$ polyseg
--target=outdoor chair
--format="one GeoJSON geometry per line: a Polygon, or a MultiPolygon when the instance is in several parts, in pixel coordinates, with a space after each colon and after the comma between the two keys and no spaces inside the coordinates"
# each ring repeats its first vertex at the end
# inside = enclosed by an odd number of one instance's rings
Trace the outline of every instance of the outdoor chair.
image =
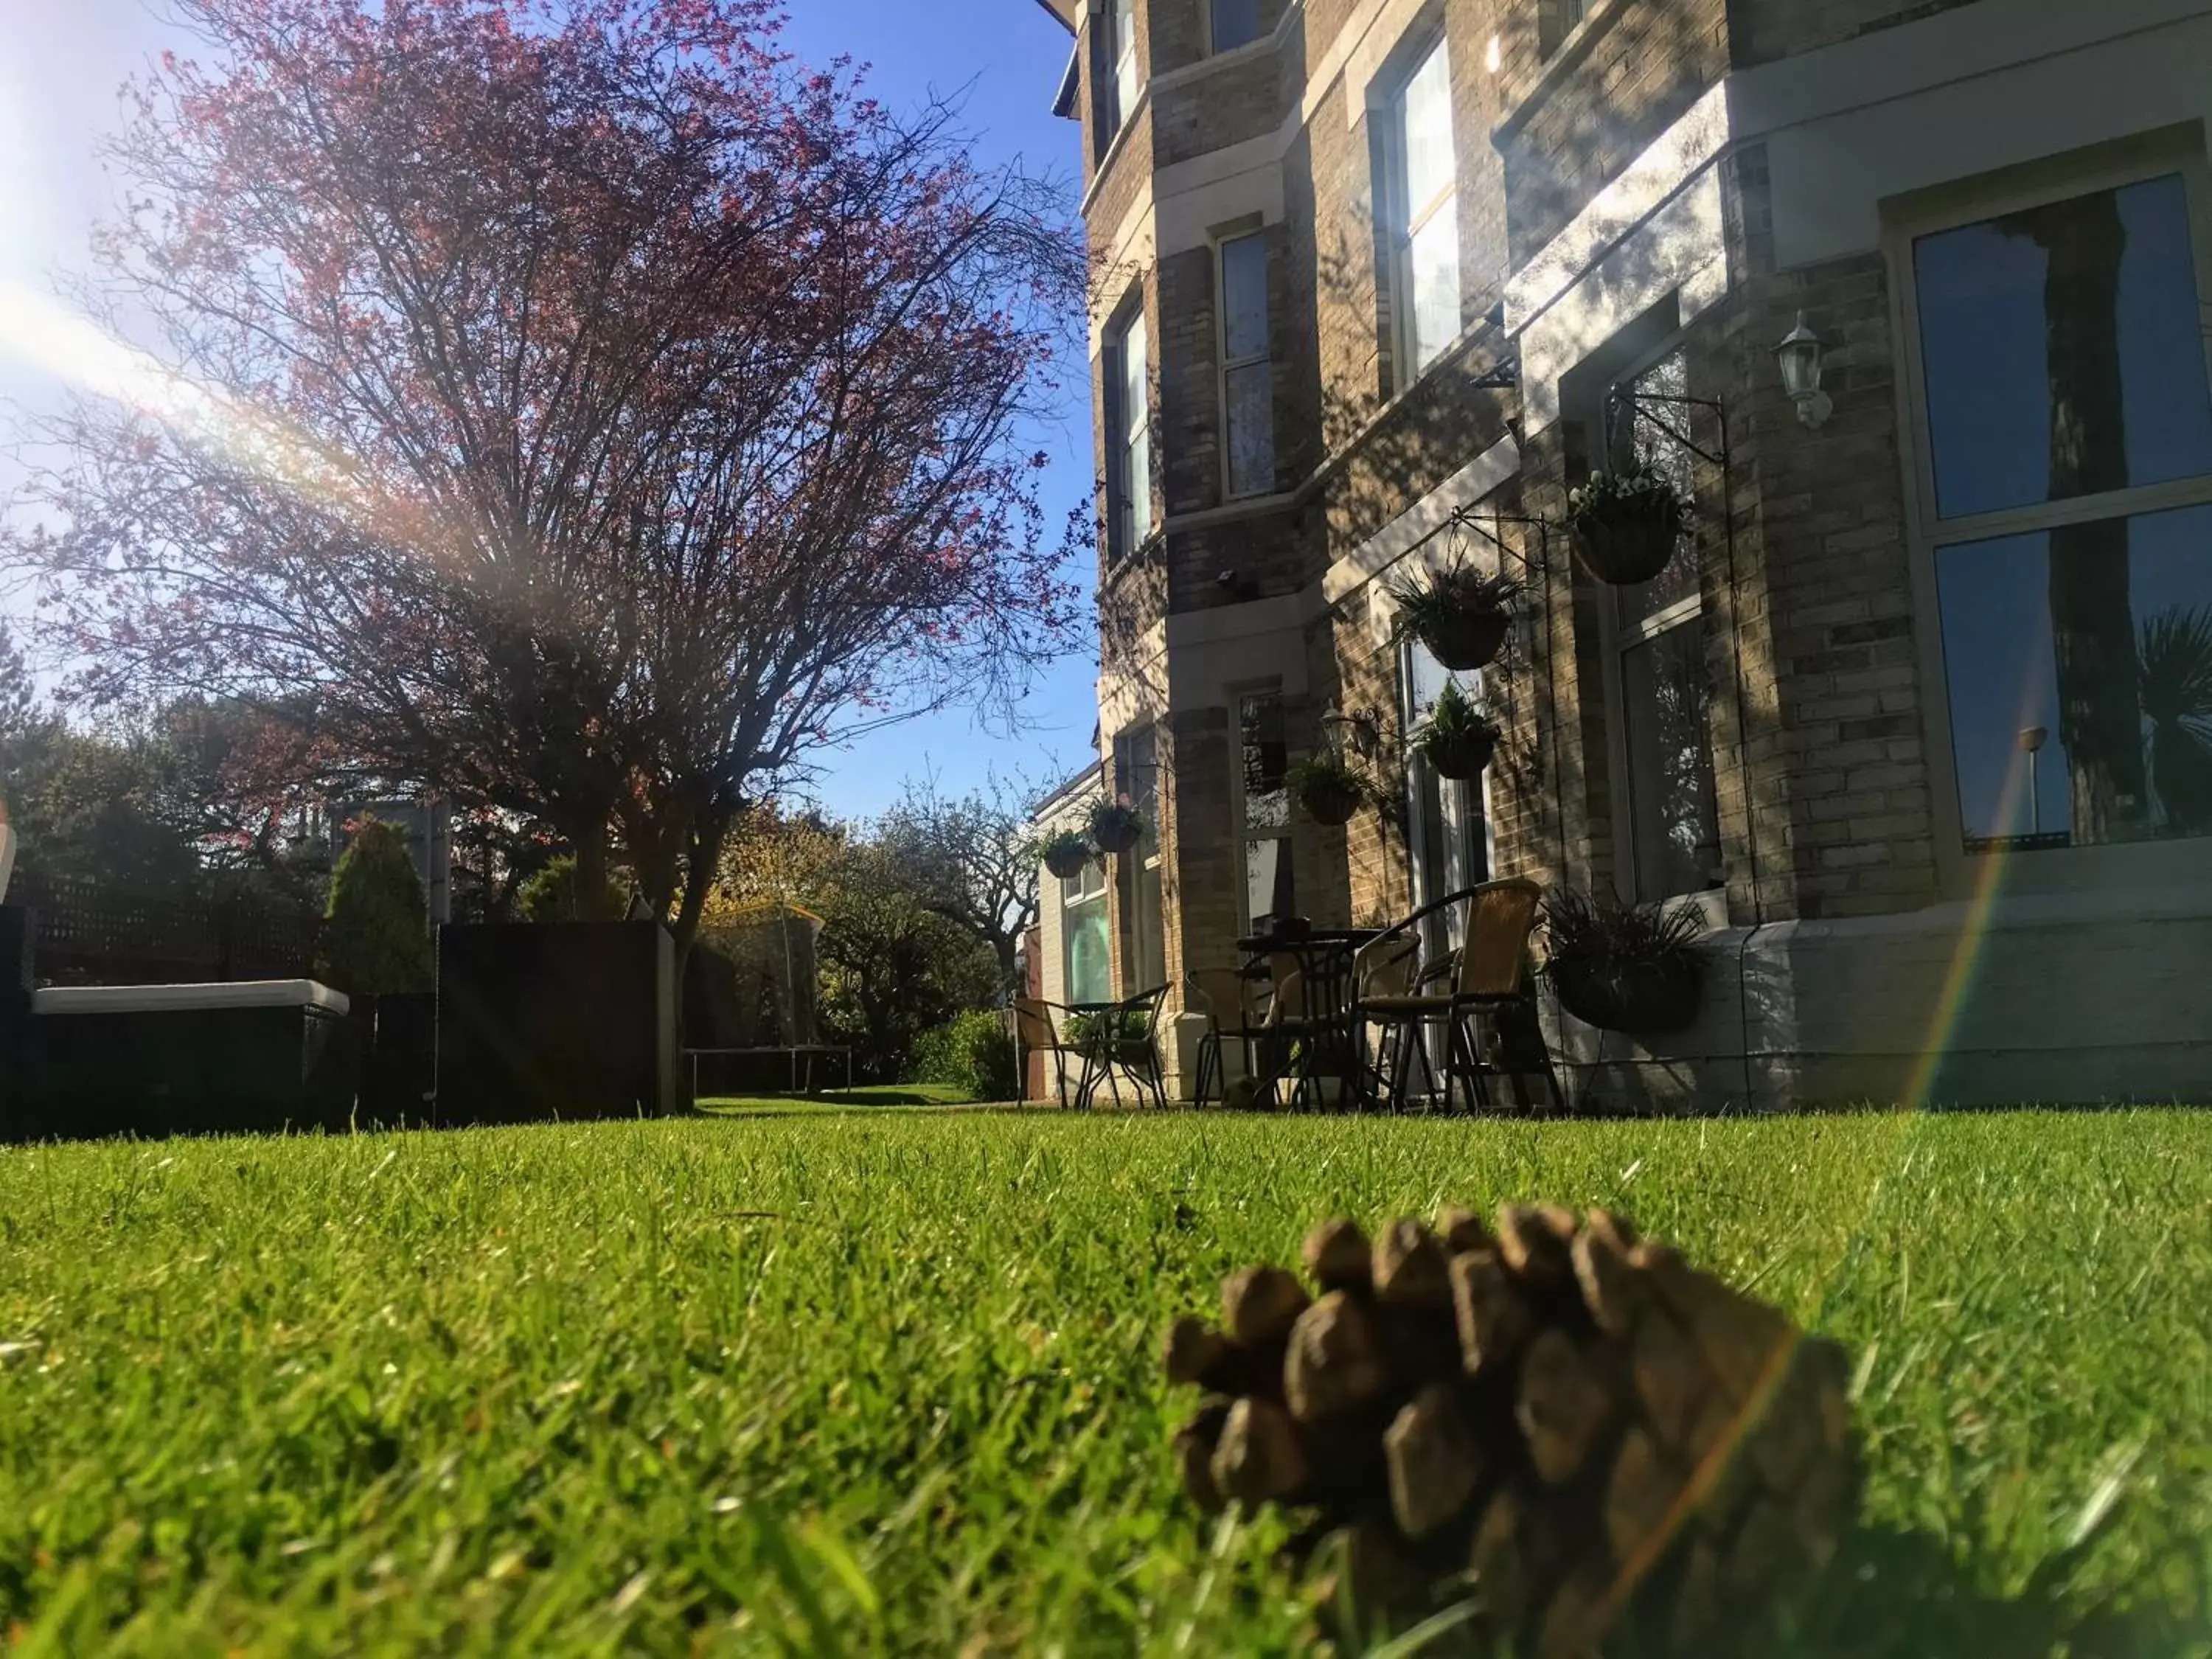
{"type": "Polygon", "coordinates": [[[1036,998],[1018,997],[1012,1000],[1016,1023],[1018,1076],[1026,1080],[1026,1056],[1030,1054],[1050,1054],[1054,1072],[1054,1097],[1060,1105],[1066,1105],[1066,1073],[1068,1057],[1073,1054],[1080,1063],[1082,1054],[1079,1048],[1064,1038],[1054,1018],[1054,1005],[1036,998]]]}
{"type": "Polygon", "coordinates": [[[1224,1103],[1226,1100],[1224,1044],[1232,1040],[1239,1045],[1241,1075],[1253,1077],[1255,1046],[1264,1033],[1252,1005],[1252,981],[1233,969],[1195,971],[1185,976],[1188,1006],[1205,1016],[1207,1026],[1198,1044],[1194,1104],[1203,1110],[1212,1091],[1218,1091],[1224,1103]]]}
{"type": "MultiPolygon", "coordinates": [[[[1465,1081],[1468,1109],[1492,1104],[1486,1079],[1493,1071],[1480,1036],[1480,1023],[1508,1012],[1534,1019],[1534,1000],[1527,970],[1528,939],[1537,917],[1543,889],[1526,878],[1510,878],[1480,884],[1464,895],[1468,908],[1465,939],[1449,980],[1402,996],[1380,995],[1362,1003],[1362,1018],[1384,1027],[1386,1042],[1398,1028],[1389,1097],[1395,1105],[1404,1105],[1410,1066],[1417,1059],[1425,1073],[1428,1064],[1423,1036],[1430,1027],[1441,1027],[1444,1039],[1443,1108],[1452,1110],[1455,1084],[1465,1081]]],[[[1556,1106],[1565,1100],[1547,1052],[1542,1060],[1552,1100],[1556,1106]]]]}
{"type": "Polygon", "coordinates": [[[1364,1015],[1366,1006],[1376,999],[1403,997],[1414,992],[1419,971],[1420,941],[1417,933],[1395,927],[1358,948],[1352,962],[1354,1036],[1363,1101],[1371,1103],[1381,1098],[1389,1057],[1387,1044],[1397,1027],[1382,1024],[1380,1038],[1370,1043],[1369,1032],[1374,1023],[1364,1015]]]}
{"type": "Polygon", "coordinates": [[[1109,1085],[1117,1108],[1122,1104],[1118,1074],[1129,1072],[1141,1097],[1148,1088],[1158,1108],[1165,1109],[1164,1069],[1157,1041],[1168,987],[1162,984],[1084,1017],[1091,1024],[1078,1045],[1085,1066],[1078,1096],[1079,1107],[1088,1109],[1100,1082],[1109,1085]]]}

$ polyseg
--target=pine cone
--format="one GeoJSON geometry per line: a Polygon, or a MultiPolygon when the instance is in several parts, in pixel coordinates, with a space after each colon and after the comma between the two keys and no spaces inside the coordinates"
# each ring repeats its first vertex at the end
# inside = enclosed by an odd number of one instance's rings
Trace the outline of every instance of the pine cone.
{"type": "Polygon", "coordinates": [[[1223,1331],[1185,1317],[1171,1328],[1163,1356],[1170,1381],[1205,1389],[1206,1399],[1175,1438],[1176,1463],[1188,1494],[1210,1513],[1233,1499],[1293,1510],[1308,1547],[1328,1540],[1363,1609],[1402,1623],[1464,1595],[1470,1576],[1485,1608],[1480,1634],[1540,1659],[1580,1659],[1632,1628],[1641,1651],[1702,1655],[1757,1650],[1760,1614],[1832,1557],[1855,1510],[1858,1483],[1844,1353],[1601,1212],[1579,1219],[1559,1206],[1505,1205],[1489,1230],[1466,1210],[1447,1210],[1432,1227],[1401,1218],[1368,1236],[1340,1217],[1317,1227],[1303,1252],[1315,1299],[1283,1269],[1255,1267],[1224,1282],[1223,1331]]]}

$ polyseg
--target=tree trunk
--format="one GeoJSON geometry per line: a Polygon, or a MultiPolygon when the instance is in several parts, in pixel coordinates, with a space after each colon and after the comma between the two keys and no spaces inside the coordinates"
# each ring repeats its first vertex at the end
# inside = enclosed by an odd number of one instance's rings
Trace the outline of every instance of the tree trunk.
{"type": "MultiPolygon", "coordinates": [[[[2145,782],[2125,520],[2056,527],[2048,533],[2048,597],[2053,631],[2060,735],[2069,765],[2071,838],[2077,846],[2130,839],[2140,832],[2144,817],[2145,782]]],[[[2050,497],[2057,501],[2124,488],[2129,480],[2118,334],[2118,276],[2126,236],[2113,196],[2100,192],[2021,215],[2008,228],[2032,236],[2048,258],[2045,301],[2051,422],[2050,497]]]]}

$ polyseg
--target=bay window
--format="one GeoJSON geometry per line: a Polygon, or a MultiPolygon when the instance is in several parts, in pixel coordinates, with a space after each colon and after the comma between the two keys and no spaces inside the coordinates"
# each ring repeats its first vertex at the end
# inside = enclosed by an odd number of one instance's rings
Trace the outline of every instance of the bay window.
{"type": "Polygon", "coordinates": [[[1259,931],[1273,921],[1297,915],[1292,859],[1291,803],[1286,780],[1288,753],[1284,704],[1279,692],[1273,688],[1244,692],[1237,698],[1239,756],[1237,772],[1237,815],[1243,884],[1242,921],[1249,931],[1259,931]]]}
{"type": "Polygon", "coordinates": [[[1072,1003],[1098,1003],[1112,1000],[1110,938],[1103,863],[1095,859],[1086,863],[1078,875],[1060,880],[1063,1000],[1072,1003]]]}
{"type": "Polygon", "coordinates": [[[1115,860],[1121,875],[1128,983],[1121,988],[1122,996],[1133,995],[1165,983],[1163,876],[1157,732],[1148,726],[1117,737],[1114,747],[1114,782],[1118,793],[1130,801],[1143,821],[1143,831],[1137,846],[1115,860]]]}
{"type": "Polygon", "coordinates": [[[1113,557],[1127,555],[1145,541],[1152,532],[1152,484],[1146,325],[1140,303],[1137,303],[1109,338],[1107,357],[1109,520],[1109,551],[1113,557]]]}
{"type": "Polygon", "coordinates": [[[1989,203],[1973,220],[1926,228],[1911,239],[1905,277],[1919,434],[1918,490],[1940,626],[1942,680],[1962,850],[1969,854],[2133,842],[2212,835],[2212,395],[2203,320],[2211,297],[2191,179],[2170,163],[1989,203]]]}
{"type": "Polygon", "coordinates": [[[1267,237],[1263,231],[1225,240],[1218,246],[1221,385],[1226,493],[1231,497],[1267,493],[1274,488],[1273,375],[1270,353],[1267,237]]]}
{"type": "Polygon", "coordinates": [[[1258,39],[1260,33],[1260,0],[1210,0],[1208,13],[1210,50],[1215,53],[1228,52],[1258,39]]]}
{"type": "MultiPolygon", "coordinates": [[[[1656,901],[1710,890],[1723,884],[1710,721],[1711,688],[1698,558],[1686,539],[1658,576],[1641,585],[1608,588],[1609,677],[1615,778],[1626,782],[1626,811],[1619,816],[1616,847],[1638,900],[1656,901]]],[[[1622,383],[1618,399],[1607,412],[1607,465],[1617,471],[1639,460],[1664,475],[1684,497],[1694,497],[1692,455],[1682,438],[1688,410],[1662,400],[1687,396],[1686,357],[1677,347],[1622,383]]]]}
{"type": "Polygon", "coordinates": [[[1460,270],[1456,173],[1450,103],[1449,65],[1446,45],[1441,39],[1428,50],[1403,84],[1392,112],[1389,137],[1394,199],[1391,222],[1391,279],[1401,388],[1410,384],[1460,332],[1460,270]]]}

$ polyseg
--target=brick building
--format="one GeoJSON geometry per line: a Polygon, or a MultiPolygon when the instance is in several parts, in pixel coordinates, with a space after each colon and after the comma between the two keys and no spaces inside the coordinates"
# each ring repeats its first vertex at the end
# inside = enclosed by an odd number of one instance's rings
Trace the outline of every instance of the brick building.
{"type": "MultiPolygon", "coordinates": [[[[1255,915],[1375,921],[1488,873],[1699,906],[1712,966],[1699,1023],[1652,1048],[1564,1020],[1557,1041],[1595,1093],[1662,1101],[2204,1099],[2212,1080],[2212,3],[2184,0],[1043,0],[1075,40],[1058,107],[1082,123],[1083,207],[1099,273],[1091,322],[1102,529],[1100,757],[1114,787],[1147,803],[1158,834],[1102,880],[1047,887],[1046,939],[1071,938],[1062,906],[1099,908],[1122,990],[1231,963],[1255,915]],[[1445,783],[1403,757],[1402,738],[1445,676],[1417,646],[1394,644],[1386,579],[1456,559],[1524,572],[1532,589],[1506,657],[1479,678],[1506,736],[1480,783],[1445,783]],[[1668,571],[1637,589],[1592,582],[1557,528],[1571,486],[1630,449],[1679,472],[1698,507],[1668,571]],[[1402,808],[1328,830],[1290,809],[1280,767],[1333,732],[1371,743],[1402,808]],[[1824,342],[1822,399],[1792,399],[1773,351],[1802,316],[1824,342]]],[[[1066,994],[1066,966],[1046,951],[1047,994],[1066,994]]]]}

